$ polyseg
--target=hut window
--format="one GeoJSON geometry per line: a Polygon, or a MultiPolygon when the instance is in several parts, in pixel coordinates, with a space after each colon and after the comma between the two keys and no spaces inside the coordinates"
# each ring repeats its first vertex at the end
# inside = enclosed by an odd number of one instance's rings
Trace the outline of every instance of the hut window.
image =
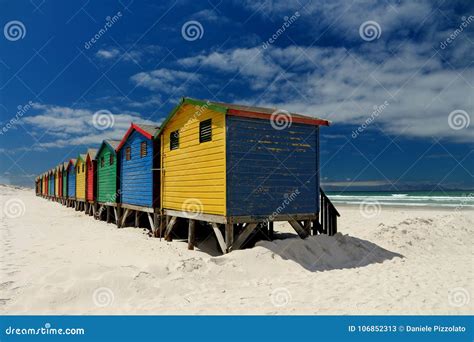
{"type": "Polygon", "coordinates": [[[102,155],[101,160],[101,167],[103,168],[105,164],[104,158],[102,155]]]}
{"type": "Polygon", "coordinates": [[[142,158],[147,156],[147,143],[148,142],[145,141],[141,142],[140,149],[140,157],[142,158]]]}
{"type": "Polygon", "coordinates": [[[114,161],[114,157],[111,153],[109,159],[109,165],[113,165],[114,161]]]}
{"type": "Polygon", "coordinates": [[[84,168],[84,164],[82,164],[82,172],[83,174],[85,169],[84,168]]]}
{"type": "Polygon", "coordinates": [[[178,130],[170,133],[170,150],[174,150],[179,148],[179,130],[178,130]]]}
{"type": "Polygon", "coordinates": [[[131,160],[131,147],[127,147],[126,150],[126,159],[127,161],[131,160]]]}
{"type": "Polygon", "coordinates": [[[201,143],[205,142],[212,141],[212,119],[208,119],[208,120],[201,121],[199,127],[199,142],[201,143]]]}

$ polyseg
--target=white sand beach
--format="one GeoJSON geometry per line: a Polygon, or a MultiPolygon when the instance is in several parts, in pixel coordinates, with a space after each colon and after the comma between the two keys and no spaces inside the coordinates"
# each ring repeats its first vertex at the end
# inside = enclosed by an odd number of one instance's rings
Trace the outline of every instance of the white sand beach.
{"type": "Polygon", "coordinates": [[[363,217],[357,206],[340,206],[339,233],[334,237],[314,236],[300,240],[288,225],[277,224],[275,230],[287,239],[259,242],[255,248],[235,251],[224,256],[212,256],[213,241],[209,240],[193,251],[188,251],[185,240],[163,241],[149,237],[144,229],[134,228],[117,229],[115,225],[102,222],[56,203],[35,196],[33,190],[0,186],[0,314],[280,314],[473,314],[473,256],[474,210],[420,209],[383,207],[380,213],[372,218],[363,217]]]}

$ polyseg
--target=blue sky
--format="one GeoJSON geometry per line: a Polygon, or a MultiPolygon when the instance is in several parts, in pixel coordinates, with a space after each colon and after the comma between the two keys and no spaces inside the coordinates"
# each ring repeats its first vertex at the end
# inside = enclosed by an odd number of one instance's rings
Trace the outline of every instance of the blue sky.
{"type": "Polygon", "coordinates": [[[35,175],[98,144],[105,138],[121,138],[131,121],[160,123],[182,96],[272,107],[329,119],[334,125],[322,129],[321,153],[322,179],[326,187],[341,189],[380,189],[401,190],[419,188],[439,190],[449,188],[474,189],[474,91],[474,7],[472,1],[286,1],[81,1],[1,1],[0,23],[3,33],[0,38],[0,183],[31,185],[35,175]],[[104,130],[97,129],[92,122],[97,111],[113,114],[113,125],[104,130]]]}

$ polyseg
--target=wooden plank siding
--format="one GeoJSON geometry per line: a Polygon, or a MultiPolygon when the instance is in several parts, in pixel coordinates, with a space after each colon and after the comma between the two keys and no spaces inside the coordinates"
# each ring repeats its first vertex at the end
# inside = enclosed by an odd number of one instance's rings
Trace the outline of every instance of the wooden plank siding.
{"type": "Polygon", "coordinates": [[[76,199],[83,200],[85,200],[86,190],[86,184],[85,180],[86,172],[85,162],[82,157],[78,157],[76,164],[76,199]]]}
{"type": "Polygon", "coordinates": [[[117,157],[115,152],[116,151],[112,149],[104,142],[99,150],[97,158],[97,202],[116,202],[118,198],[117,197],[117,157]],[[111,165],[110,160],[111,156],[113,156],[113,162],[111,165]]]}
{"type": "Polygon", "coordinates": [[[67,198],[68,196],[68,174],[67,170],[68,164],[66,163],[65,162],[63,166],[62,179],[62,187],[63,185],[62,192],[63,198],[67,198]]]}
{"type": "Polygon", "coordinates": [[[89,201],[94,201],[96,193],[95,194],[96,173],[96,163],[94,159],[93,160],[94,156],[91,156],[88,152],[86,159],[86,199],[89,201]]]}
{"type": "Polygon", "coordinates": [[[67,174],[68,180],[68,197],[71,198],[75,198],[76,196],[76,171],[74,162],[70,162],[68,165],[68,170],[67,174]]]}
{"type": "Polygon", "coordinates": [[[134,130],[120,148],[119,155],[120,160],[119,164],[120,180],[120,193],[121,203],[147,207],[155,207],[159,205],[159,180],[154,188],[154,185],[157,181],[156,173],[159,178],[159,141],[149,139],[140,133],[134,130]],[[142,157],[140,155],[141,142],[146,142],[146,156],[142,157]],[[131,159],[126,161],[126,151],[129,146],[131,149],[131,159]],[[156,152],[156,158],[153,157],[156,152]]]}
{"type": "Polygon", "coordinates": [[[226,210],[225,195],[226,188],[225,161],[225,115],[204,107],[197,107],[191,104],[183,104],[180,108],[167,123],[163,131],[163,166],[164,170],[162,174],[163,188],[163,208],[181,211],[201,211],[205,214],[225,215],[226,210]],[[212,118],[212,141],[200,143],[199,138],[199,122],[212,118]],[[170,133],[179,130],[179,148],[170,151],[170,133]]]}
{"type": "Polygon", "coordinates": [[[293,123],[289,128],[278,130],[272,127],[270,120],[265,120],[234,116],[227,116],[227,216],[269,216],[273,215],[317,213],[319,209],[319,178],[317,162],[317,153],[319,134],[318,126],[293,123]]]}
{"type": "Polygon", "coordinates": [[[54,196],[54,174],[51,170],[49,176],[49,194],[50,196],[54,196]]]}
{"type": "Polygon", "coordinates": [[[57,192],[59,197],[62,197],[62,167],[59,167],[58,170],[57,174],[58,182],[58,190],[57,192]]]}

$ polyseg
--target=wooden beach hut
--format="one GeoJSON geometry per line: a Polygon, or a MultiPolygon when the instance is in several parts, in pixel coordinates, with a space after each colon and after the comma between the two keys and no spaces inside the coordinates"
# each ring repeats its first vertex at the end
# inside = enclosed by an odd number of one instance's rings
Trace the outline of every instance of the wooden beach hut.
{"type": "Polygon", "coordinates": [[[67,183],[68,178],[68,174],[67,170],[68,166],[68,162],[64,162],[62,165],[62,192],[63,204],[67,205],[68,191],[68,181],[67,183]]]}
{"type": "Polygon", "coordinates": [[[58,168],[57,166],[53,169],[54,185],[54,194],[55,200],[57,199],[58,195],[58,168]]]}
{"type": "Polygon", "coordinates": [[[119,199],[118,184],[118,159],[116,150],[120,142],[115,140],[104,140],[98,150],[95,159],[96,159],[97,175],[96,200],[98,205],[97,218],[101,219],[102,214],[105,212],[107,222],[110,223],[112,220],[112,212],[113,210],[116,224],[118,220],[117,205],[117,200],[119,199]]]}
{"type": "Polygon", "coordinates": [[[144,212],[148,216],[148,220],[153,231],[156,231],[159,217],[160,174],[159,170],[160,166],[160,140],[154,138],[160,128],[157,126],[132,123],[130,127],[122,139],[117,148],[117,152],[119,156],[120,192],[120,213],[118,227],[123,226],[128,216],[133,213],[135,214],[135,226],[138,226],[140,217],[144,212]]]}
{"type": "Polygon", "coordinates": [[[97,153],[97,149],[91,149],[91,148],[87,150],[85,161],[86,169],[85,182],[86,180],[86,201],[85,210],[86,214],[92,215],[95,214],[95,210],[96,208],[95,204],[96,190],[96,162],[95,157],[97,153]]]}
{"type": "Polygon", "coordinates": [[[57,192],[58,196],[58,199],[61,203],[62,201],[62,163],[58,165],[57,170],[57,174],[58,182],[57,180],[58,187],[57,192]]]}
{"type": "Polygon", "coordinates": [[[44,174],[43,172],[43,196],[45,196],[45,198],[48,194],[48,175],[46,171],[44,174]]]}
{"type": "Polygon", "coordinates": [[[86,154],[79,154],[76,163],[75,167],[76,171],[76,201],[78,205],[76,209],[79,210],[84,210],[85,206],[86,194],[86,154]]]}
{"type": "Polygon", "coordinates": [[[67,192],[68,196],[67,205],[69,207],[75,206],[76,194],[76,171],[75,167],[76,163],[76,159],[70,159],[67,166],[67,181],[68,187],[67,192]]]}
{"type": "Polygon", "coordinates": [[[54,196],[54,190],[55,192],[54,185],[55,185],[54,180],[54,170],[50,170],[49,173],[49,195],[52,199],[54,196]]]}
{"type": "MultiPolygon", "coordinates": [[[[161,181],[162,185],[161,204],[168,223],[164,233],[168,240],[178,217],[189,219],[189,247],[193,249],[195,220],[210,222],[223,253],[241,248],[255,231],[263,231],[272,235],[274,221],[288,221],[300,237],[304,238],[313,233],[335,233],[335,223],[329,232],[327,223],[323,228],[319,221],[319,214],[322,210],[332,216],[323,222],[335,222],[336,212],[320,206],[322,193],[319,184],[319,131],[321,126],[329,126],[329,121],[321,119],[269,108],[255,107],[183,98],[166,119],[156,135],[161,137],[162,148],[161,181]]],[[[327,198],[325,205],[330,203],[327,198]]]]}

